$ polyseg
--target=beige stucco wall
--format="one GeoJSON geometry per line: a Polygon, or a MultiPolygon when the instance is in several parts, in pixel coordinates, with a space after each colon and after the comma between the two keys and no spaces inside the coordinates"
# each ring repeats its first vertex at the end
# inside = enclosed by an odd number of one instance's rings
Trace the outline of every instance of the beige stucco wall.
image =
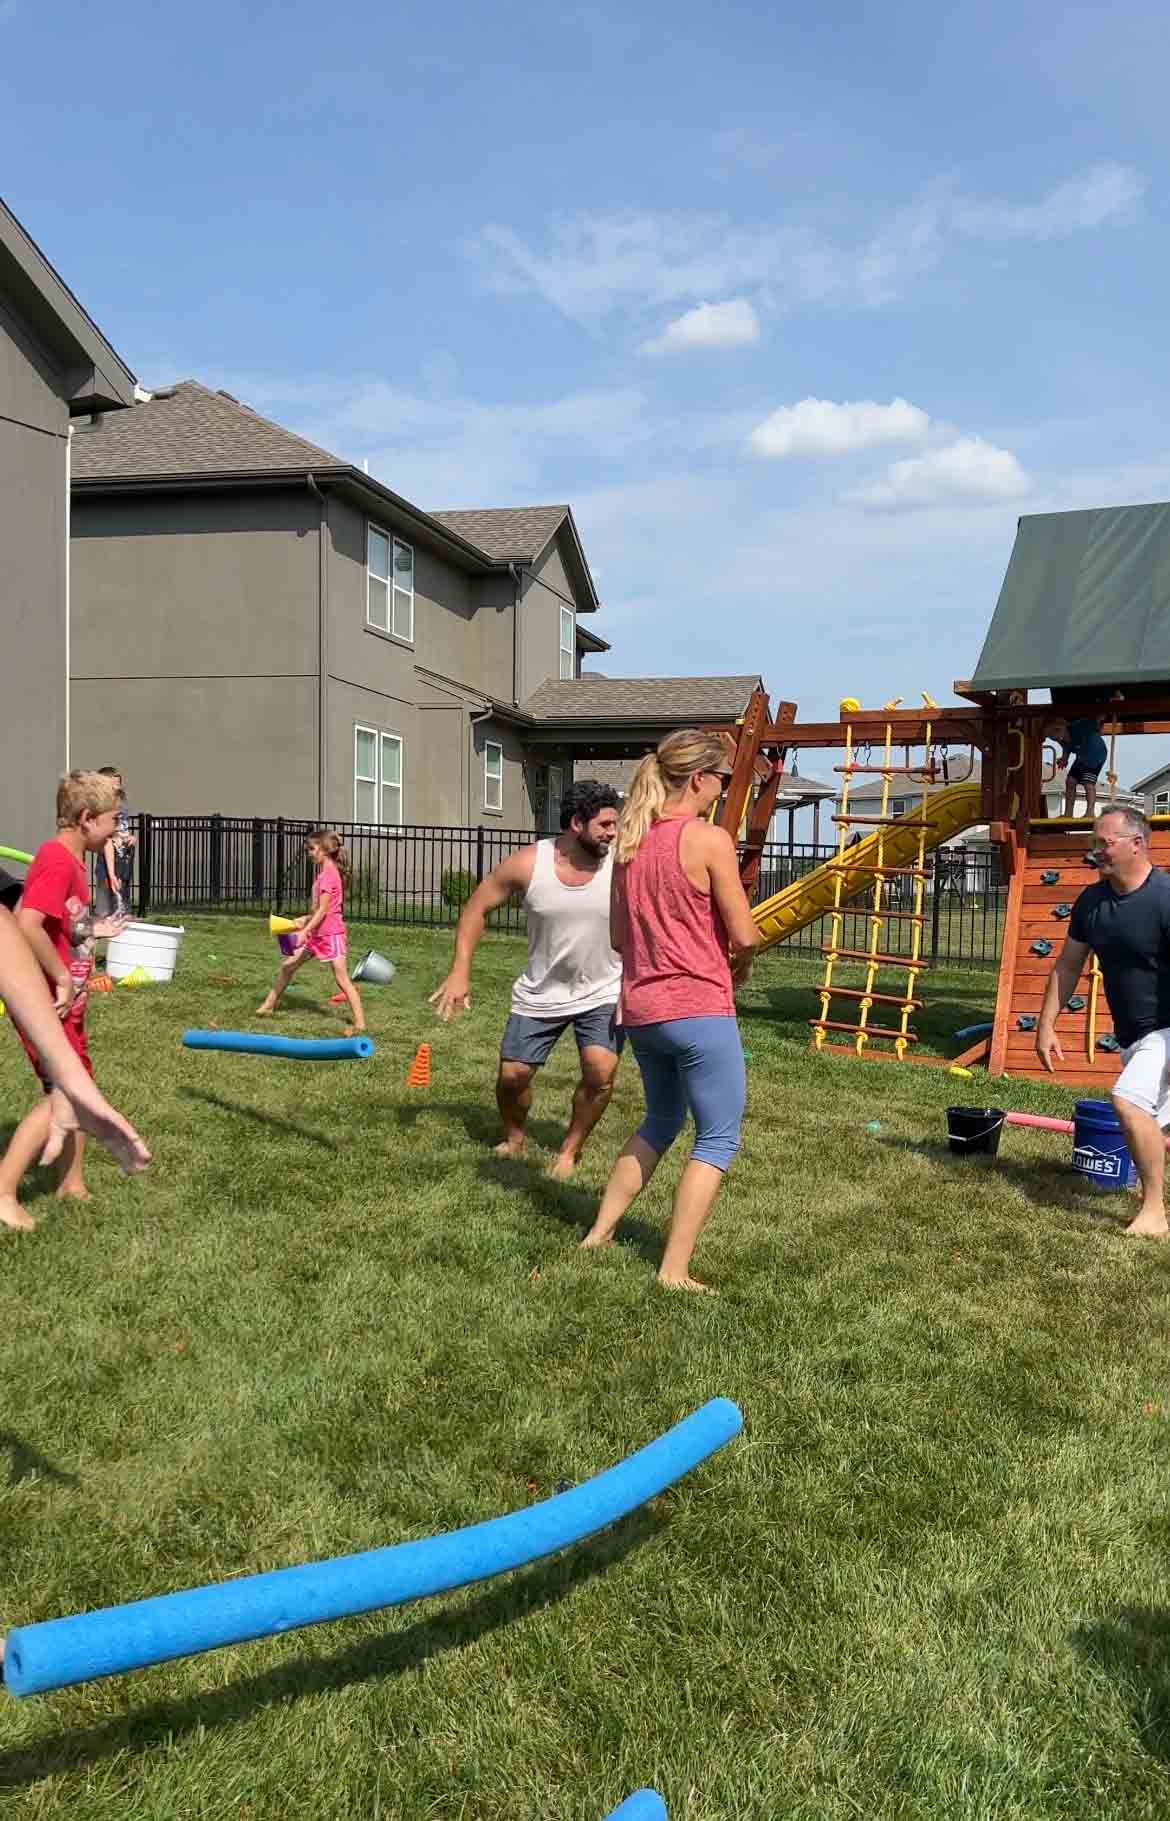
{"type": "Polygon", "coordinates": [[[55,788],[66,759],[66,456],[69,410],[53,386],[54,367],[13,315],[0,308],[0,604],[4,613],[0,664],[0,718],[8,761],[0,842],[30,851],[53,832],[55,788]]]}
{"type": "Polygon", "coordinates": [[[522,700],[539,688],[542,682],[559,678],[560,611],[563,605],[575,609],[573,591],[566,573],[559,543],[565,533],[561,532],[540,561],[526,577],[520,613],[522,633],[522,700]]]}
{"type": "Polygon", "coordinates": [[[77,764],[122,766],[132,808],[164,814],[223,813],[227,815],[313,817],[316,805],[316,680],[312,678],[219,677],[74,681],[73,690],[73,750],[77,764]]]}

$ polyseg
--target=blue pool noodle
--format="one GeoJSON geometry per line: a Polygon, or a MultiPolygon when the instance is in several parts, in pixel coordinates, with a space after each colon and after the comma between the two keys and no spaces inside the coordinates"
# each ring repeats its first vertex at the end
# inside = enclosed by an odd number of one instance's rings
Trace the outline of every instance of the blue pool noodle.
{"type": "Polygon", "coordinates": [[[667,1821],[667,1812],[664,1802],[657,1792],[649,1788],[643,1788],[630,1796],[606,1817],[604,1821],[667,1821]]]}
{"type": "Polygon", "coordinates": [[[340,1558],[283,1569],[15,1629],[6,1638],[3,1681],[11,1694],[25,1696],[441,1593],[524,1566],[577,1543],[621,1519],[693,1469],[740,1431],[743,1417],[734,1402],[717,1397],[636,1453],[580,1486],[525,1509],[441,1535],[340,1558]]]}
{"type": "Polygon", "coordinates": [[[374,1053],[374,1041],[365,1035],[341,1038],[317,1039],[299,1039],[275,1035],[204,1030],[189,1030],[183,1034],[183,1046],[192,1049],[249,1053],[312,1060],[366,1059],[374,1053]]]}

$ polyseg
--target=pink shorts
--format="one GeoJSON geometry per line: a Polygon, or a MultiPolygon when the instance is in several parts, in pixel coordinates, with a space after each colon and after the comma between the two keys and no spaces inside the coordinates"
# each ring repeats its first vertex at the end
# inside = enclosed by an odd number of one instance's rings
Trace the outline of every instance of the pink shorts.
{"type": "Polygon", "coordinates": [[[305,946],[309,953],[321,962],[329,964],[335,961],[345,961],[347,953],[347,935],[343,932],[327,935],[316,932],[306,940],[305,946]]]}

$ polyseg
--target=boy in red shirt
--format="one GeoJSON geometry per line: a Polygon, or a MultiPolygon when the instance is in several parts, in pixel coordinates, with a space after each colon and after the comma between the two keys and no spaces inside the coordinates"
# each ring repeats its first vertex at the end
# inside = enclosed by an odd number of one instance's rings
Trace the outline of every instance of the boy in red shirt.
{"type": "MultiPolygon", "coordinates": [[[[118,934],[126,919],[93,920],[88,913],[90,890],[83,856],[100,850],[112,836],[117,820],[118,790],[111,780],[93,772],[72,771],[63,778],[57,792],[57,837],[42,844],[28,870],[17,914],[18,924],[49,982],[66,1040],[91,1077],[84,1021],[95,939],[118,934]]],[[[19,1125],[0,1164],[0,1224],[28,1230],[35,1225],[16,1198],[22,1178],[43,1152],[50,1136],[52,1083],[32,1042],[20,1031],[21,1040],[46,1095],[19,1125]]],[[[84,1137],[79,1129],[68,1134],[61,1153],[60,1197],[87,1199],[82,1172],[84,1137]]]]}

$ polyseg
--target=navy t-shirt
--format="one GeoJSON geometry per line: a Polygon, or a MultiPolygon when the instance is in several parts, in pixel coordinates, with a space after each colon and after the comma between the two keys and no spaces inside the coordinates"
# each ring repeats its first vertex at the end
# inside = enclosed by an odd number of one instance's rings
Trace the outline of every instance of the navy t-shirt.
{"type": "Polygon", "coordinates": [[[1150,1032],[1170,1026],[1170,876],[1155,867],[1142,885],[1130,893],[1119,893],[1104,879],[1082,891],[1074,905],[1068,928],[1069,939],[1089,945],[1097,955],[1116,1036],[1125,1048],[1150,1032]]]}

